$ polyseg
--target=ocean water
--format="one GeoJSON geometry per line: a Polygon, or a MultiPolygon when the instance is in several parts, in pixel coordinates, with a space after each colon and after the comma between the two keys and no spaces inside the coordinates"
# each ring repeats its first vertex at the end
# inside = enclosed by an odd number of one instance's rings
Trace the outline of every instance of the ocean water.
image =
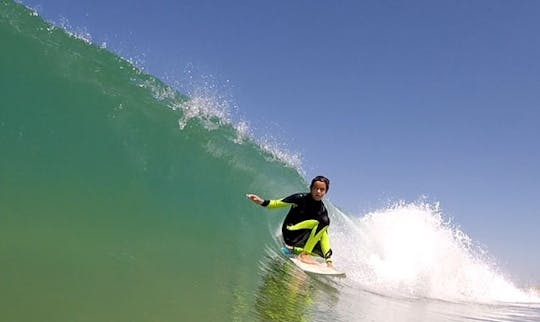
{"type": "Polygon", "coordinates": [[[304,274],[278,253],[280,242],[276,235],[286,210],[268,211],[245,200],[245,193],[254,192],[272,199],[307,189],[295,155],[275,149],[250,136],[243,124],[232,123],[211,96],[185,96],[111,52],[43,21],[34,11],[12,1],[0,0],[0,321],[444,321],[540,321],[540,299],[534,290],[520,289],[504,276],[459,228],[447,221],[437,205],[419,202],[395,204],[361,216],[348,216],[328,202],[332,223],[330,234],[336,265],[347,273],[347,278],[327,278],[304,274]]]}

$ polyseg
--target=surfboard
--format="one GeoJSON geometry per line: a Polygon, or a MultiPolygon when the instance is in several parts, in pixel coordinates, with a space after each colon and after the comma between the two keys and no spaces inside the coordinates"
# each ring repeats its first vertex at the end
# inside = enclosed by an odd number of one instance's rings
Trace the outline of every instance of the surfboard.
{"type": "Polygon", "coordinates": [[[305,263],[294,257],[290,257],[289,259],[298,267],[304,271],[306,272],[323,275],[340,276],[345,276],[345,273],[339,271],[333,268],[326,266],[326,264],[320,263],[311,264],[305,263]]]}

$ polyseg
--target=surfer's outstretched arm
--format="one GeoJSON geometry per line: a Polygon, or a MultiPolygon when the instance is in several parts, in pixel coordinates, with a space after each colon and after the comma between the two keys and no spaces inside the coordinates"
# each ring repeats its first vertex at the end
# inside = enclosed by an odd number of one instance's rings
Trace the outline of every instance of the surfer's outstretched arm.
{"type": "Polygon", "coordinates": [[[254,203],[270,209],[277,208],[285,207],[291,205],[291,203],[283,201],[283,199],[269,200],[262,199],[262,198],[257,195],[253,194],[247,194],[246,197],[254,203]]]}

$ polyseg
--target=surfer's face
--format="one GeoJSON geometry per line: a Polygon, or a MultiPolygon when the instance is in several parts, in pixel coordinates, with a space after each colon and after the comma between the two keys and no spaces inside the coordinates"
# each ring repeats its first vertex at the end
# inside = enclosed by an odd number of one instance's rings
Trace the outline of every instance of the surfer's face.
{"type": "Polygon", "coordinates": [[[320,181],[315,181],[312,186],[311,189],[311,194],[313,199],[317,201],[323,200],[322,199],[326,193],[326,185],[324,182],[320,181]]]}

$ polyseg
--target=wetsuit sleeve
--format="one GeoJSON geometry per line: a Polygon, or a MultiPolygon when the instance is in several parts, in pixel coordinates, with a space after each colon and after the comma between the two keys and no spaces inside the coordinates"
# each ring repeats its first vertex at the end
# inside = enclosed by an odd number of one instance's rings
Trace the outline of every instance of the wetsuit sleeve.
{"type": "Polygon", "coordinates": [[[286,206],[290,206],[292,204],[283,201],[283,199],[277,199],[273,200],[264,200],[264,202],[260,205],[270,209],[286,207],[286,206]]]}
{"type": "Polygon", "coordinates": [[[287,197],[281,199],[269,200],[264,200],[264,202],[260,205],[271,209],[280,208],[298,204],[298,200],[302,197],[303,194],[294,194],[287,197]]]}

